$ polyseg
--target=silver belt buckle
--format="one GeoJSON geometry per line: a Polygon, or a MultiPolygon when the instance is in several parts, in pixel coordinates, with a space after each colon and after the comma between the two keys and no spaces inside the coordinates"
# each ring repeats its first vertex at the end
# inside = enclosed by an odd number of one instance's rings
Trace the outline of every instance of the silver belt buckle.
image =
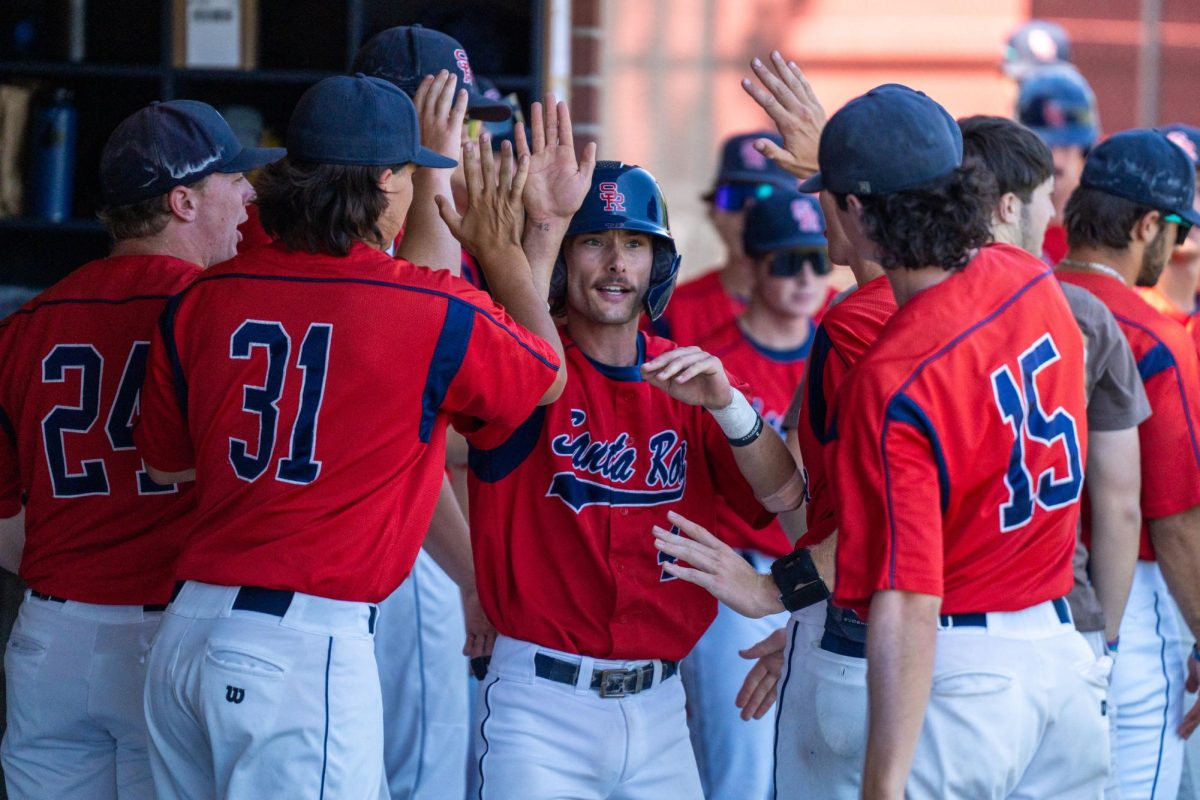
{"type": "Polygon", "coordinates": [[[627,695],[626,680],[629,671],[624,669],[610,669],[601,671],[599,690],[600,698],[621,698],[627,695]]]}

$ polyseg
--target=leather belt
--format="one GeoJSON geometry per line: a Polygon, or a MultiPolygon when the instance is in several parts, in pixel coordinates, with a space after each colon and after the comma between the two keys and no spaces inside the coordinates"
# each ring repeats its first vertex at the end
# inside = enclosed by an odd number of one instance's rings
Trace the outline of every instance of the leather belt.
{"type": "MultiPolygon", "coordinates": [[[[61,603],[66,603],[70,599],[46,594],[30,589],[31,596],[37,599],[50,602],[61,603]]],[[[164,604],[144,604],[141,606],[144,612],[160,612],[165,610],[167,606],[164,604]]]]}
{"type": "MultiPolygon", "coordinates": [[[[654,664],[651,663],[627,669],[594,669],[589,686],[603,698],[620,698],[650,689],[654,684],[654,664]]],[[[580,662],[562,659],[543,653],[535,653],[535,673],[537,677],[573,686],[577,684],[580,662]]],[[[678,669],[678,661],[661,660],[661,675],[660,682],[675,675],[678,669]]]]}

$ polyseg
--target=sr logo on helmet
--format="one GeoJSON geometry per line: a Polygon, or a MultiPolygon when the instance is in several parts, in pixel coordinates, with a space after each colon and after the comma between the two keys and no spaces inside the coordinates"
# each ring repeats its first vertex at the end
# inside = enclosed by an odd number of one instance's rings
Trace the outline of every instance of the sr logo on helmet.
{"type": "Polygon", "coordinates": [[[598,186],[598,196],[604,203],[604,212],[625,212],[625,195],[619,191],[617,182],[601,182],[598,186]]]}

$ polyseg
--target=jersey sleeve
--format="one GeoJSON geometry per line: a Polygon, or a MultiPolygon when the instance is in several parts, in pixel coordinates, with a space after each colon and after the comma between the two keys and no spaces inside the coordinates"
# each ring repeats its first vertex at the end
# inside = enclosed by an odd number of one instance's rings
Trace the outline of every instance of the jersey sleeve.
{"type": "Polygon", "coordinates": [[[835,602],[866,616],[873,594],[883,590],[898,590],[943,596],[943,554],[942,525],[944,477],[936,434],[925,411],[903,395],[888,399],[868,374],[854,375],[840,393],[830,465],[833,501],[841,511],[839,518],[835,602]]]}
{"type": "MultiPolygon", "coordinates": [[[[753,489],[741,473],[728,438],[713,417],[706,411],[701,411],[703,431],[704,452],[713,485],[733,512],[753,528],[760,529],[769,524],[775,516],[764,508],[755,496],[753,489]]],[[[734,391],[740,391],[749,398],[749,387],[732,376],[728,376],[734,391]]],[[[775,435],[767,425],[761,435],[775,435]]]]}
{"type": "Polygon", "coordinates": [[[561,368],[558,357],[550,344],[518,324],[499,306],[480,299],[485,295],[477,294],[471,297],[480,305],[455,298],[449,300],[447,315],[427,381],[426,398],[439,393],[433,383],[447,379],[440,406],[451,414],[452,422],[474,448],[490,449],[504,442],[532,413],[561,368]]]}
{"type": "Polygon", "coordinates": [[[1200,418],[1200,365],[1184,330],[1179,327],[1179,342],[1161,342],[1143,355],[1136,364],[1154,412],[1138,427],[1141,452],[1150,456],[1142,459],[1142,511],[1145,519],[1152,520],[1184,512],[1200,504],[1200,418]]]}
{"type": "Polygon", "coordinates": [[[195,467],[195,457],[186,418],[187,389],[174,336],[174,323],[179,298],[168,303],[152,338],[139,403],[139,415],[134,427],[134,440],[146,464],[164,472],[177,472],[195,467]]]}
{"type": "Polygon", "coordinates": [[[21,509],[21,485],[15,427],[4,407],[0,405],[0,518],[8,518],[16,515],[21,509]]]}

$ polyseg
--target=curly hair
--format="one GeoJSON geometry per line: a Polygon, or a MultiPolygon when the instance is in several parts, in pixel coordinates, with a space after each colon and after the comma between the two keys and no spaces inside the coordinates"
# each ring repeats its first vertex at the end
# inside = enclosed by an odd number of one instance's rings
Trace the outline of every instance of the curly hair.
{"type": "MultiPolygon", "coordinates": [[[[969,164],[958,168],[947,177],[933,184],[916,189],[892,194],[858,196],[863,208],[862,219],[866,235],[879,247],[881,265],[886,269],[916,269],[933,266],[955,271],[967,265],[973,251],[991,241],[991,199],[995,197],[995,180],[987,171],[969,164]]],[[[848,209],[847,196],[835,194],[836,203],[843,210],[848,209]]]]}
{"type": "MultiPolygon", "coordinates": [[[[299,161],[287,157],[263,168],[256,185],[261,222],[266,231],[294,250],[345,256],[357,240],[376,245],[382,243],[383,235],[377,223],[388,206],[388,197],[378,184],[379,175],[386,167],[324,164],[299,161]]],[[[397,172],[402,165],[390,167],[397,172]]]]}

